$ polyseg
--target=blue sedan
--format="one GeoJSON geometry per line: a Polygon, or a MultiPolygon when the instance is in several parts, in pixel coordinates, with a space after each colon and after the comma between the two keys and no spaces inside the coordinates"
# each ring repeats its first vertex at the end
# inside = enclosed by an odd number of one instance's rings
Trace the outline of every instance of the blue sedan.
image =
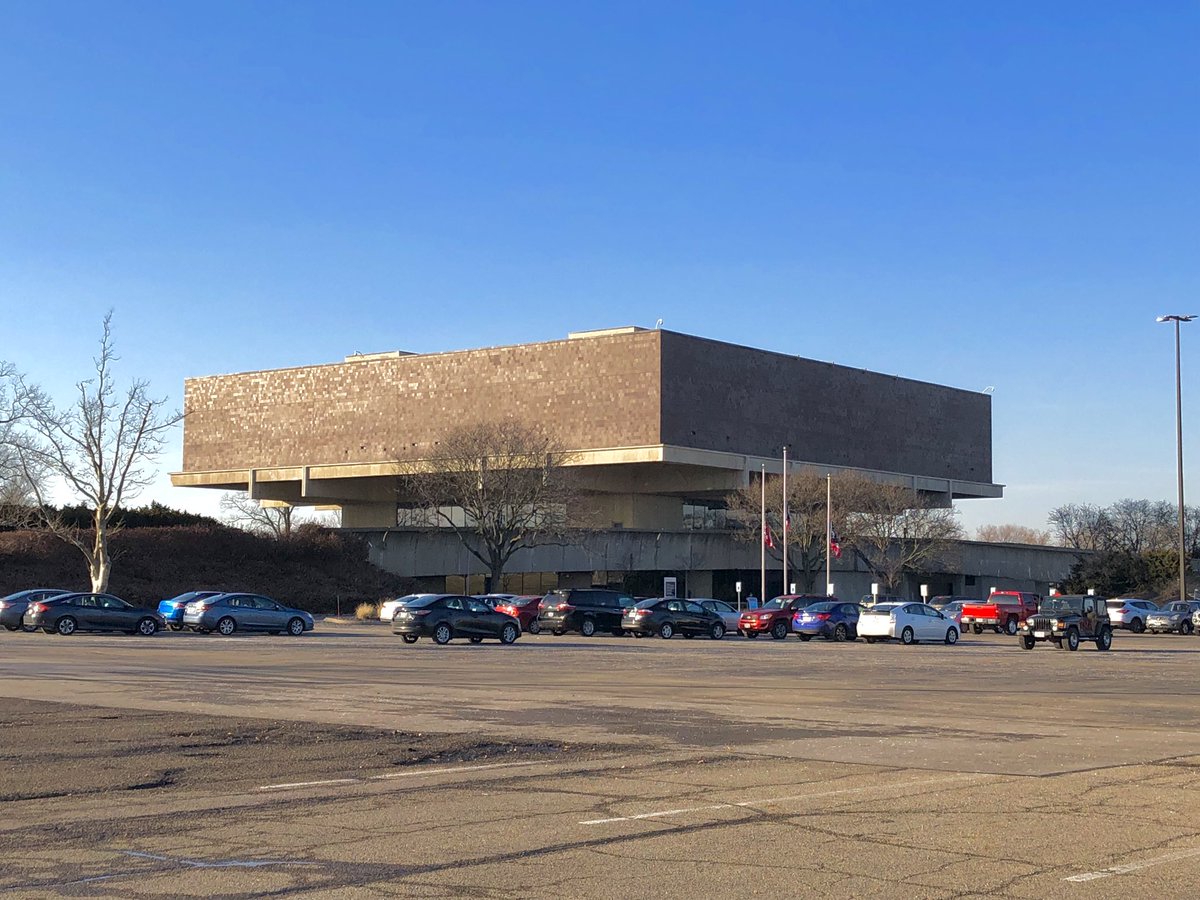
{"type": "Polygon", "coordinates": [[[793,629],[802,641],[807,641],[816,635],[836,641],[855,640],[861,607],[857,604],[833,600],[816,603],[796,612],[793,618],[793,629]]]}
{"type": "Polygon", "coordinates": [[[184,608],[183,623],[194,631],[203,633],[216,632],[222,635],[230,635],[238,631],[262,631],[278,634],[285,631],[296,637],[314,628],[314,618],[306,611],[287,607],[268,597],[245,593],[227,593],[193,601],[184,608]]]}
{"type": "Polygon", "coordinates": [[[157,608],[158,612],[163,618],[171,630],[178,631],[184,628],[183,620],[184,610],[188,603],[198,600],[220,595],[222,591],[193,591],[184,593],[172,598],[160,601],[157,608]]]}

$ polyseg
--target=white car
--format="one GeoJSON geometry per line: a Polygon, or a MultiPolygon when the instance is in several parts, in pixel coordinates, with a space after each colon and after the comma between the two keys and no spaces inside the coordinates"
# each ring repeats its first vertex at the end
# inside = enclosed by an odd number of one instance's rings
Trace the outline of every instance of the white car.
{"type": "Polygon", "coordinates": [[[861,612],[857,627],[858,635],[870,643],[880,640],[896,639],[905,644],[911,644],[922,640],[943,641],[947,644],[956,644],[960,632],[954,621],[927,604],[916,602],[901,603],[880,603],[861,612]]]}
{"type": "Polygon", "coordinates": [[[420,597],[431,596],[436,596],[433,594],[422,593],[420,594],[412,594],[386,601],[381,605],[380,610],[379,617],[381,621],[391,623],[397,610],[401,607],[406,605],[413,600],[420,597]]]}
{"type": "Polygon", "coordinates": [[[705,610],[716,613],[721,616],[727,632],[736,633],[738,629],[738,624],[741,614],[731,605],[724,601],[706,598],[693,598],[693,602],[697,603],[705,610]]]}
{"type": "Polygon", "coordinates": [[[1159,607],[1153,602],[1135,598],[1115,598],[1106,600],[1110,622],[1113,628],[1124,628],[1135,633],[1145,632],[1147,616],[1159,611],[1159,607]]]}

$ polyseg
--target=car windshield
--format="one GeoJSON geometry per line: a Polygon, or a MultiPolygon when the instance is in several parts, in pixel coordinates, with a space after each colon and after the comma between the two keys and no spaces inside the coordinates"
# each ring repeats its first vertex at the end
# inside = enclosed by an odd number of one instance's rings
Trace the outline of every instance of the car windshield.
{"type": "Polygon", "coordinates": [[[804,610],[807,612],[831,612],[838,604],[830,602],[818,602],[809,606],[804,610]]]}
{"type": "Polygon", "coordinates": [[[782,597],[776,597],[761,606],[760,609],[765,610],[776,610],[785,608],[788,604],[790,602],[788,598],[782,597]]]}
{"type": "Polygon", "coordinates": [[[1050,614],[1067,613],[1079,613],[1081,610],[1081,604],[1077,601],[1070,601],[1064,598],[1052,598],[1042,602],[1039,607],[1039,612],[1050,614]]]}

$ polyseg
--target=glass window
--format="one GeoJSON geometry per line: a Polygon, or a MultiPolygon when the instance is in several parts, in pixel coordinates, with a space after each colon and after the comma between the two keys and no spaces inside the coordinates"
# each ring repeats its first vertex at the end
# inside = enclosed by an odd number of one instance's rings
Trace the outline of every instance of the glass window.
{"type": "Polygon", "coordinates": [[[675,600],[671,600],[667,606],[668,610],[675,612],[680,612],[684,611],[684,605],[682,602],[675,600]]]}
{"type": "Polygon", "coordinates": [[[444,607],[457,610],[463,609],[462,599],[458,597],[451,597],[445,600],[444,607]]]}
{"type": "Polygon", "coordinates": [[[703,613],[704,609],[699,605],[695,603],[690,602],[685,605],[687,612],[694,615],[703,613]]]}

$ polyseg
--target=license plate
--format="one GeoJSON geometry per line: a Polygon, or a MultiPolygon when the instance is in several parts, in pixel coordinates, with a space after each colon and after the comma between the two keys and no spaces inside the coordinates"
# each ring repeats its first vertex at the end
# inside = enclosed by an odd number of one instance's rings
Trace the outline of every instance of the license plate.
{"type": "Polygon", "coordinates": [[[1033,635],[1037,638],[1043,638],[1047,636],[1045,631],[1035,631],[1033,635]]]}

